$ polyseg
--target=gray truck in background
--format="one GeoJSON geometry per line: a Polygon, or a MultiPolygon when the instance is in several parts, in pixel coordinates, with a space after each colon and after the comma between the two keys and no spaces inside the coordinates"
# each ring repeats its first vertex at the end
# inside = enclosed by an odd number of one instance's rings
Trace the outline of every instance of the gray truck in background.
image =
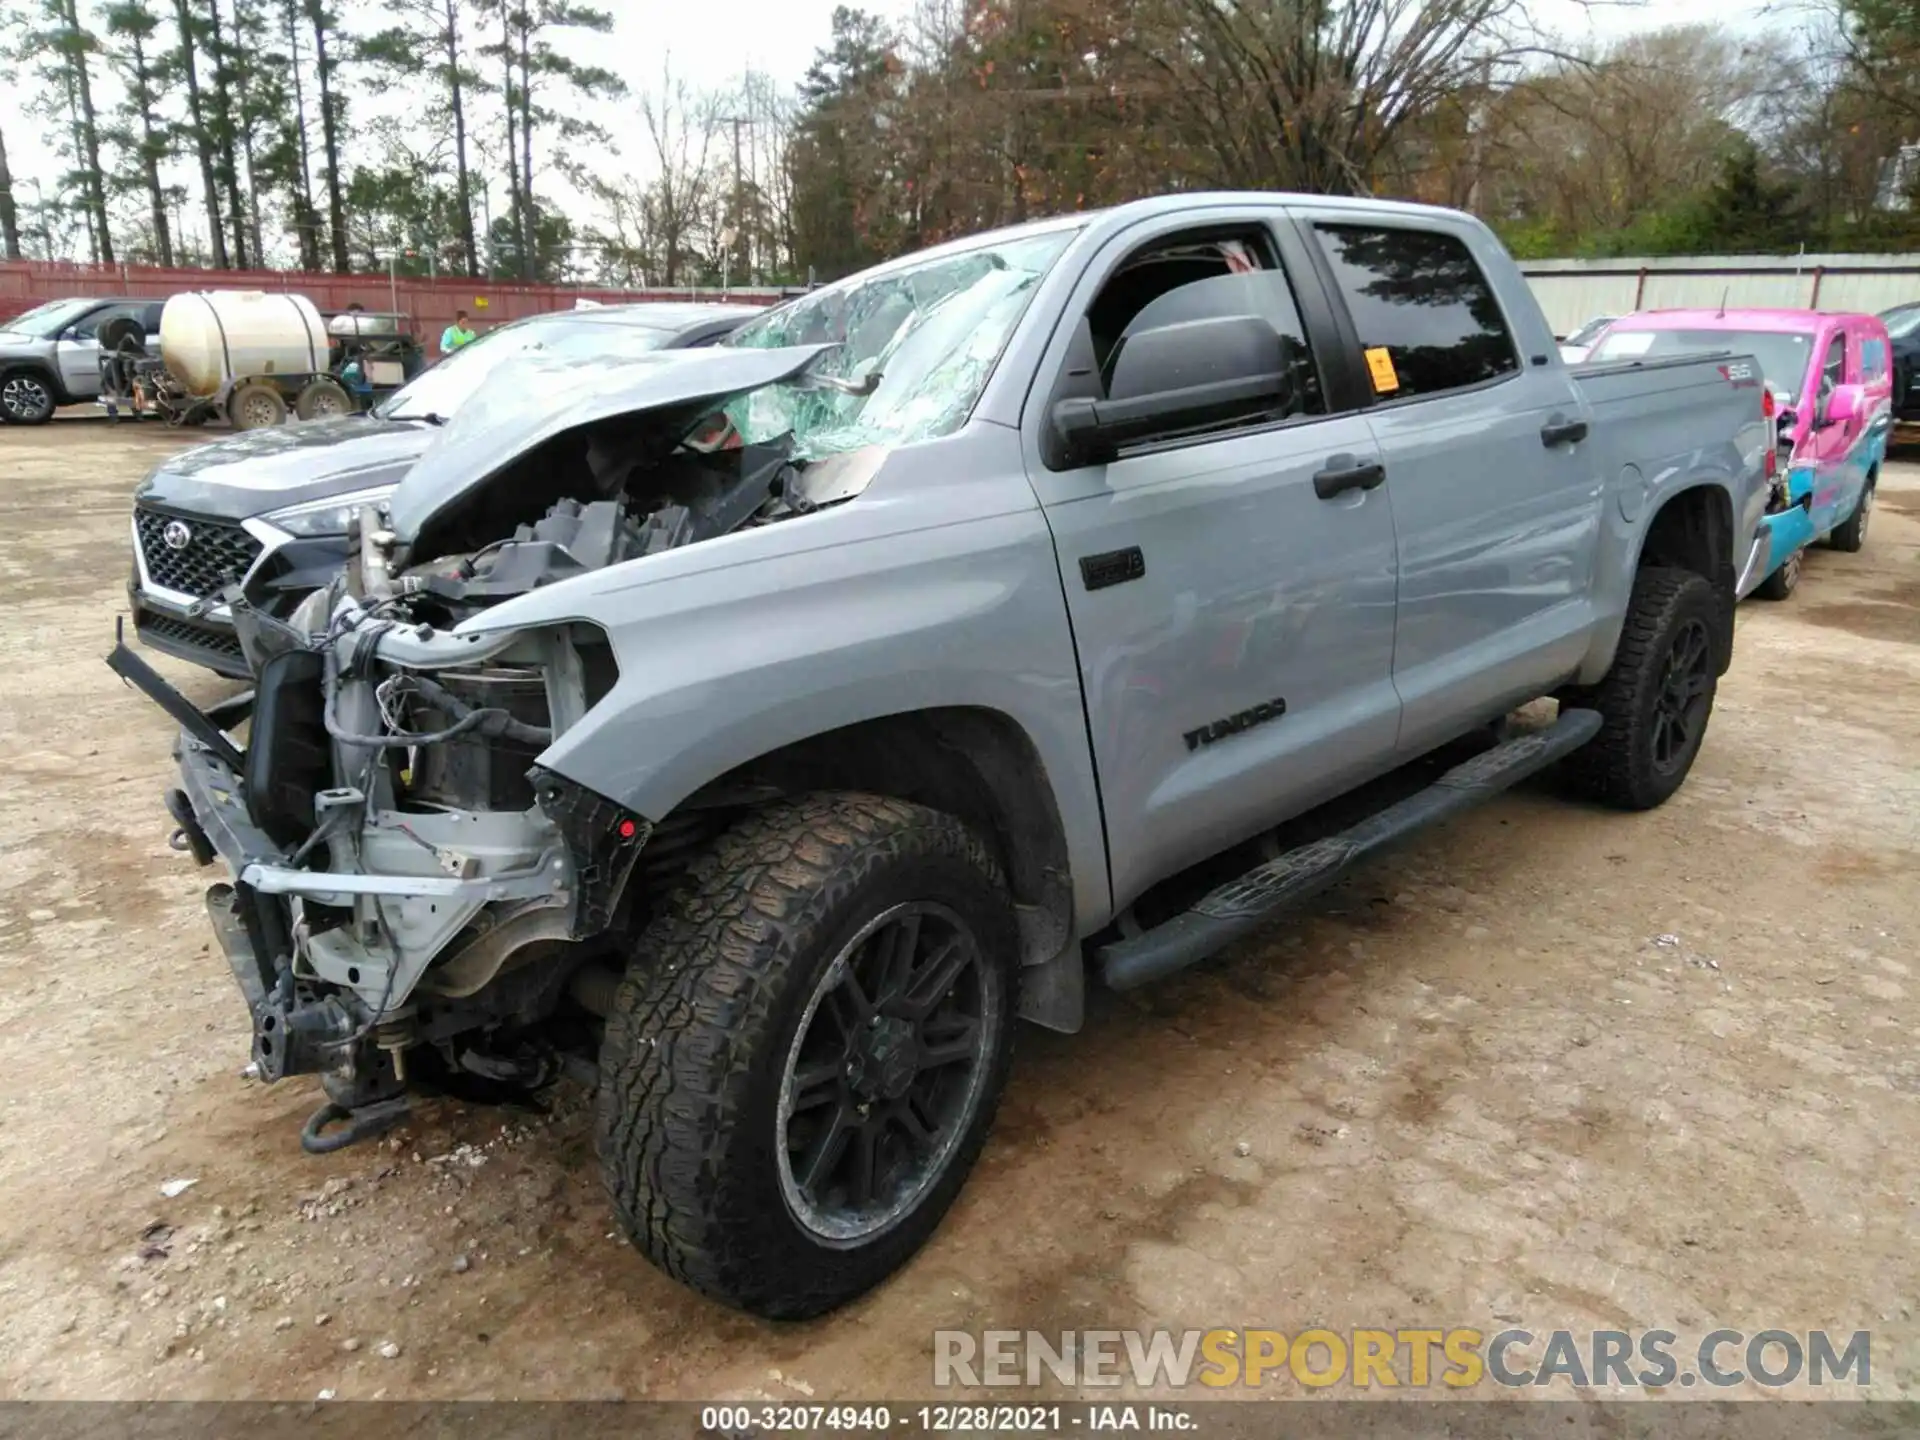
{"type": "Polygon", "coordinates": [[[529,356],[441,428],[388,501],[359,515],[349,572],[286,619],[230,596],[255,689],[200,712],[120,646],[110,660],[180,719],[175,846],[230,869],[207,908],[249,1008],[260,1076],[320,1075],[328,1096],[302,1138],[325,1151],[394,1122],[411,1087],[537,1086],[568,1070],[597,1085],[597,1147],[620,1223],[656,1264],[704,1292],[768,1317],[818,1315],[880,1282],[926,1242],[979,1154],[1008,1074],[1016,1018],[1073,1032],[1090,982],[1128,989],[1208,957],[1389,844],[1553,764],[1577,792],[1627,810],[1660,805],[1686,778],[1732,652],[1734,600],[1765,565],[1768,433],[1757,367],[1729,356],[1568,370],[1517,268],[1484,226],[1460,213],[1369,200],[1233,193],[1169,197],[957,241],[811,292],[708,349],[604,361],[529,356]],[[1413,772],[1420,781],[1303,840],[1296,824],[1413,772]],[[1558,718],[1515,734],[1494,729],[1516,706],[1554,696],[1558,718]]]}

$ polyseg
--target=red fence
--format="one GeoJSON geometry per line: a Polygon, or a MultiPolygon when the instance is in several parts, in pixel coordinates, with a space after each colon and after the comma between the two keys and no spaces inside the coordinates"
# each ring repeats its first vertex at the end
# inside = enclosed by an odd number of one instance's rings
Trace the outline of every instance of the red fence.
{"type": "Polygon", "coordinates": [[[477,329],[535,313],[571,308],[581,299],[605,303],[688,300],[770,303],[781,293],[771,289],[654,289],[642,291],[497,282],[456,278],[422,278],[274,271],[235,271],[22,261],[0,263],[0,319],[7,319],[49,300],[90,296],[164,297],[184,291],[215,289],[258,289],[304,293],[323,312],[341,310],[356,301],[369,311],[397,311],[412,316],[417,335],[430,341],[464,308],[477,329]]]}

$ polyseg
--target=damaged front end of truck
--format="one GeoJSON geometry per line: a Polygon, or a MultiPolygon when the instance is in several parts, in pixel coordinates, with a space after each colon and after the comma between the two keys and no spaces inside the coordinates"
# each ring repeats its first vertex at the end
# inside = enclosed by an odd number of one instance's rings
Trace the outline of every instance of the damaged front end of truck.
{"type": "MultiPolygon", "coordinates": [[[[252,1063],[262,1081],[318,1074],[329,1097],[302,1134],[308,1150],[332,1150],[386,1127],[404,1113],[410,1089],[526,1091],[590,1059],[637,917],[700,835],[700,815],[643,816],[541,764],[543,754],[619,681],[608,633],[587,618],[511,631],[481,621],[488,609],[539,588],[836,505],[857,494],[898,439],[957,423],[941,397],[974,393],[954,378],[990,360],[967,317],[941,305],[902,312],[933,324],[889,322],[890,345],[861,357],[842,316],[823,345],[768,317],[759,343],[595,365],[535,357],[454,418],[383,507],[361,511],[346,572],[282,620],[235,589],[227,593],[255,684],[250,694],[199,710],[122,644],[108,662],[178,720],[179,785],[167,797],[176,848],[233,873],[206,893],[210,919],[252,1014],[252,1063]],[[884,364],[893,369],[895,401],[870,406],[884,364]]],[[[987,268],[957,279],[950,296],[1012,291],[987,268]]]]}

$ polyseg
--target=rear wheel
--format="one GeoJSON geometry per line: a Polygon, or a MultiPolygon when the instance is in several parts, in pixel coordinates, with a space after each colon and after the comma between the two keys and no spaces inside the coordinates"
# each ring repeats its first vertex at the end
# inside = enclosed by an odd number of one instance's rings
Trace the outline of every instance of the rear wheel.
{"type": "Polygon", "coordinates": [[[771,1318],[805,1318],[837,1307],[885,1279],[927,1241],[966,1178],[983,1144],[1009,1069],[1019,961],[1013,909],[996,865],[979,838],[953,817],[894,799],[821,793],[752,816],[718,841],[644,937],[608,1020],[601,1062],[597,1139],[608,1186],[626,1233],[663,1270],[715,1298],[771,1318]]]}
{"type": "Polygon", "coordinates": [[[347,391],[334,380],[322,377],[313,381],[300,391],[295,400],[295,414],[303,421],[353,414],[354,404],[347,391]]]}
{"type": "Polygon", "coordinates": [[[42,376],[30,370],[8,372],[0,378],[0,422],[27,425],[45,423],[51,419],[57,406],[51,384],[42,376]]]}
{"type": "Polygon", "coordinates": [[[1753,593],[1760,598],[1772,601],[1781,601],[1789,597],[1798,586],[1802,573],[1805,552],[1802,546],[1794,550],[1785,561],[1765,578],[1753,593]]]}
{"type": "Polygon", "coordinates": [[[1877,476],[1869,476],[1854,510],[1848,520],[1831,532],[1827,540],[1831,547],[1842,552],[1856,553],[1863,548],[1870,523],[1877,476]]]}
{"type": "Polygon", "coordinates": [[[287,415],[287,407],[284,399],[273,386],[259,382],[250,382],[235,389],[228,402],[228,415],[234,429],[245,430],[271,427],[283,423],[287,415]]]}
{"type": "Polygon", "coordinates": [[[1650,809],[1666,801],[1683,783],[1703,741],[1717,688],[1716,631],[1722,622],[1720,598],[1706,579],[1689,571],[1651,566],[1637,573],[1613,666],[1599,685],[1563,692],[1561,705],[1597,709],[1605,719],[1600,733],[1567,761],[1567,774],[1577,788],[1592,798],[1628,810],[1650,809]]]}

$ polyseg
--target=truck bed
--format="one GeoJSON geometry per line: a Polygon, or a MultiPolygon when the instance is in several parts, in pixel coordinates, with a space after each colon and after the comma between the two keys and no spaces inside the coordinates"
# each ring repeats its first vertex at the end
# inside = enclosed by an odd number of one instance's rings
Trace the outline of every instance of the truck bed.
{"type": "Polygon", "coordinates": [[[1631,360],[1570,367],[1572,378],[1592,408],[1595,468],[1602,486],[1606,546],[1625,546],[1647,509],[1659,505],[1661,488],[1671,477],[1718,471],[1734,481],[1732,494],[1748,496],[1745,512],[1731,516],[1737,593],[1750,589],[1761,561],[1767,486],[1744,481],[1761,473],[1772,444],[1771,423],[1763,413],[1759,366],[1748,356],[1719,352],[1646,360],[1631,360]]]}

